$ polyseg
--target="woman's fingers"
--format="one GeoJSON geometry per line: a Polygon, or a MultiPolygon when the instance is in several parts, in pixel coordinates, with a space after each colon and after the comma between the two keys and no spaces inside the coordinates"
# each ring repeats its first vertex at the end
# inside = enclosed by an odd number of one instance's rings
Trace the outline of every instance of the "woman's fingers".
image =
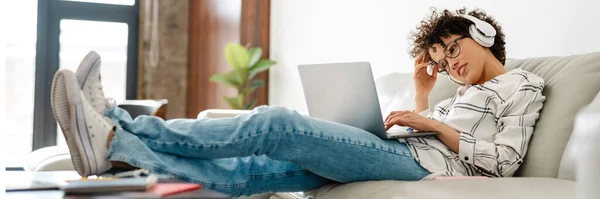
{"type": "Polygon", "coordinates": [[[422,53],[420,54],[415,58],[414,63],[415,66],[418,65],[420,59],[422,55],[422,53]]]}
{"type": "Polygon", "coordinates": [[[391,120],[386,123],[385,123],[384,127],[385,126],[386,131],[393,126],[397,124],[394,123],[395,119],[392,118],[391,120]]]}
{"type": "Polygon", "coordinates": [[[397,114],[405,112],[404,110],[400,111],[393,111],[386,117],[385,121],[387,121],[395,115],[397,115],[397,114]]]}
{"type": "Polygon", "coordinates": [[[424,69],[424,68],[428,67],[428,64],[426,63],[422,63],[415,66],[415,73],[417,73],[424,69]]]}
{"type": "Polygon", "coordinates": [[[406,122],[409,121],[410,114],[406,114],[409,112],[412,112],[410,111],[401,111],[401,113],[398,113],[392,117],[386,124],[385,122],[385,127],[386,131],[390,128],[395,125],[402,126],[406,126],[410,125],[406,122]]]}
{"type": "Polygon", "coordinates": [[[388,126],[398,125],[401,126],[405,126],[404,122],[403,121],[402,116],[397,116],[399,117],[396,117],[391,120],[390,121],[388,124],[388,126]]]}
{"type": "Polygon", "coordinates": [[[439,67],[437,63],[436,65],[434,65],[432,74],[432,78],[436,80],[437,78],[439,67]]]}
{"type": "Polygon", "coordinates": [[[392,122],[395,118],[400,117],[407,114],[408,113],[412,111],[402,110],[404,111],[394,111],[388,115],[388,116],[384,122],[385,125],[392,124],[393,126],[393,122],[392,122]]]}
{"type": "Polygon", "coordinates": [[[384,121],[385,122],[387,122],[390,118],[391,116],[392,118],[392,114],[393,115],[397,112],[399,111],[393,111],[391,112],[390,113],[386,118],[384,121]]]}
{"type": "Polygon", "coordinates": [[[425,55],[425,51],[424,51],[420,53],[415,59],[414,65],[416,66],[417,65],[421,64],[424,57],[426,57],[425,55]]]}

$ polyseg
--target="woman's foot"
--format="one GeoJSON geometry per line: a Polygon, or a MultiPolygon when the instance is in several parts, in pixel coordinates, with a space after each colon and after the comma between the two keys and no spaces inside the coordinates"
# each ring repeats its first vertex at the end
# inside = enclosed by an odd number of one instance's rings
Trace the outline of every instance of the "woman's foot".
{"type": "Polygon", "coordinates": [[[92,105],[88,102],[82,92],[74,73],[68,70],[60,70],[55,74],[52,85],[51,98],[52,111],[62,130],[71,154],[72,161],[77,172],[82,176],[86,176],[99,174],[110,169],[110,163],[106,157],[107,149],[106,144],[109,133],[113,127],[109,120],[100,113],[96,111],[92,105]]]}
{"type": "Polygon", "coordinates": [[[80,64],[75,73],[75,75],[80,86],[80,88],[86,98],[96,111],[103,114],[107,106],[105,102],[105,98],[104,93],[101,82],[101,58],[99,54],[94,51],[90,51],[83,59],[80,64]]]}

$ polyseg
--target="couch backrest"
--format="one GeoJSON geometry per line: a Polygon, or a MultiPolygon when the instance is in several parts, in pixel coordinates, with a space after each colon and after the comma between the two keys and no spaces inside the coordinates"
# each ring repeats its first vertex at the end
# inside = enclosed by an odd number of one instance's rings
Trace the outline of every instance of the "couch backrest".
{"type": "MultiPolygon", "coordinates": [[[[600,52],[562,57],[550,57],[508,60],[505,66],[509,70],[520,68],[533,73],[543,78],[546,84],[543,93],[547,97],[534,131],[524,163],[517,172],[515,176],[557,177],[559,166],[563,152],[572,132],[574,117],[577,111],[585,105],[590,103],[600,89],[600,52]]],[[[445,76],[440,76],[429,98],[431,107],[441,100],[451,97],[456,91],[457,86],[453,85],[445,76]]]]}
{"type": "Polygon", "coordinates": [[[384,118],[388,116],[391,111],[402,110],[413,110],[415,107],[415,90],[414,83],[412,77],[412,73],[389,73],[375,80],[378,97],[381,108],[382,113],[384,118]]]}

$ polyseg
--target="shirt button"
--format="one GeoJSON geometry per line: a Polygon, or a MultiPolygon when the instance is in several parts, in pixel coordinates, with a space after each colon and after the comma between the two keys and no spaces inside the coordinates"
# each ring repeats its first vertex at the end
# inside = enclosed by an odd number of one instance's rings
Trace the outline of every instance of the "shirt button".
{"type": "Polygon", "coordinates": [[[516,163],[518,164],[522,164],[522,161],[520,160],[516,163]]]}
{"type": "Polygon", "coordinates": [[[464,157],[464,160],[467,161],[470,159],[468,157],[464,157]]]}

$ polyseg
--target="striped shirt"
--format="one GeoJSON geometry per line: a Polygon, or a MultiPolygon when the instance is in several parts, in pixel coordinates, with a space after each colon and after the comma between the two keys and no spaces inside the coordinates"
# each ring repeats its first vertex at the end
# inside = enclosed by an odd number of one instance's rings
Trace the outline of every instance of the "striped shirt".
{"type": "Polygon", "coordinates": [[[521,69],[515,69],[479,85],[465,86],[459,88],[455,96],[437,103],[432,113],[425,109],[421,114],[450,126],[460,134],[459,147],[459,152],[455,153],[434,136],[400,139],[401,142],[406,142],[416,160],[426,169],[433,173],[425,179],[429,179],[438,176],[474,176],[507,177],[512,176],[522,163],[528,147],[528,143],[546,97],[541,94],[544,87],[544,80],[538,76],[521,69]]]}

